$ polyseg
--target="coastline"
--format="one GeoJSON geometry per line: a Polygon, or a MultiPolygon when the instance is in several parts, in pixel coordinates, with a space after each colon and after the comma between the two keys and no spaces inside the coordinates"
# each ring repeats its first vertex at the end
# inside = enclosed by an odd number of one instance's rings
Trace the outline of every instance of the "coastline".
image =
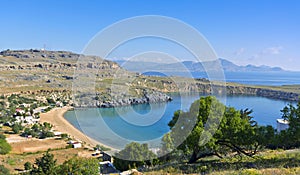
{"type": "Polygon", "coordinates": [[[66,107],[58,108],[56,107],[48,112],[40,114],[40,123],[47,122],[53,125],[53,130],[68,134],[72,139],[83,142],[86,145],[92,148],[96,146],[97,144],[100,145],[104,146],[111,149],[111,151],[115,151],[117,150],[113,148],[106,145],[87,136],[79,130],[76,128],[64,118],[64,114],[69,110],[73,109],[73,107],[69,107],[65,106],[66,107]]]}

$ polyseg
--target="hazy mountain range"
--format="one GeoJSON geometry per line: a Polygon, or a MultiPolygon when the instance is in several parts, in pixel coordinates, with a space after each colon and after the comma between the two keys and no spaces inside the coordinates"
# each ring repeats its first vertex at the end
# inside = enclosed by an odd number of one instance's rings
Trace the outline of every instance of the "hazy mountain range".
{"type": "Polygon", "coordinates": [[[138,72],[158,72],[165,73],[169,75],[175,74],[179,72],[197,72],[214,71],[218,71],[222,69],[226,72],[275,72],[284,71],[282,68],[278,67],[272,67],[264,65],[260,66],[251,65],[251,64],[245,66],[241,66],[237,65],[232,62],[225,59],[220,59],[213,61],[199,62],[187,61],[171,63],[150,62],[138,61],[132,61],[118,60],[116,61],[119,65],[128,70],[138,72]]]}

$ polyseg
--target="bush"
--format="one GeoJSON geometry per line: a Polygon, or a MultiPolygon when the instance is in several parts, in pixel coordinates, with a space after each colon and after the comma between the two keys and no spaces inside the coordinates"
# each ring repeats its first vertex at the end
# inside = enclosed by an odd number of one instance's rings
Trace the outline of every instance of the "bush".
{"type": "Polygon", "coordinates": [[[9,153],[11,151],[11,147],[7,142],[6,140],[2,139],[0,139],[0,154],[3,154],[1,155],[9,153]]]}
{"type": "Polygon", "coordinates": [[[14,134],[19,134],[22,129],[23,131],[23,128],[21,124],[17,123],[15,123],[14,125],[13,123],[12,130],[14,134]]]}
{"type": "Polygon", "coordinates": [[[2,165],[0,165],[0,174],[7,175],[11,174],[10,173],[8,169],[2,165]]]}
{"type": "Polygon", "coordinates": [[[26,162],[24,165],[24,169],[27,170],[31,170],[32,168],[32,164],[30,162],[26,162]]]}
{"type": "Polygon", "coordinates": [[[67,139],[68,138],[68,134],[64,133],[62,134],[61,135],[62,140],[63,139],[67,139]]]}
{"type": "Polygon", "coordinates": [[[154,162],[152,162],[156,157],[156,155],[151,151],[149,149],[147,144],[140,144],[135,142],[131,142],[133,143],[128,144],[124,149],[117,153],[115,157],[114,158],[114,164],[118,170],[124,171],[132,168],[136,168],[140,167],[144,165],[150,165],[154,162]]]}

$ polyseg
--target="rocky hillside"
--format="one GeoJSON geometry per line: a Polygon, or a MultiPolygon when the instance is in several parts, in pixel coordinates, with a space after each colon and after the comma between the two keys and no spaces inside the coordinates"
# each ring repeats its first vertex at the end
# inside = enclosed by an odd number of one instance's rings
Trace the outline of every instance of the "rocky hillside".
{"type": "Polygon", "coordinates": [[[229,83],[225,85],[215,82],[210,82],[205,79],[197,79],[181,78],[177,78],[173,77],[171,80],[164,77],[149,77],[151,76],[145,77],[142,76],[137,79],[135,83],[143,87],[151,87],[155,88],[160,91],[167,92],[188,92],[195,91],[199,92],[203,94],[222,94],[226,93],[228,95],[252,95],[270,98],[277,99],[292,101],[298,101],[300,96],[299,95],[299,85],[291,88],[287,88],[291,86],[287,86],[279,87],[281,86],[271,87],[261,87],[229,83]]]}
{"type": "Polygon", "coordinates": [[[171,98],[164,93],[171,92],[188,92],[195,91],[207,94],[223,93],[234,94],[255,95],[272,98],[296,101],[299,97],[294,89],[299,88],[284,89],[273,87],[255,87],[236,84],[231,84],[224,86],[216,82],[210,82],[205,79],[194,79],[179,77],[154,77],[141,75],[137,73],[130,72],[120,67],[117,63],[94,56],[89,56],[63,51],[47,51],[30,49],[32,50],[26,50],[12,51],[8,50],[0,52],[0,94],[19,93],[39,95],[42,91],[44,96],[49,92],[57,92],[68,93],[67,97],[71,99],[72,93],[76,94],[75,97],[80,97],[81,101],[73,101],[78,106],[87,106],[110,107],[151,102],[167,101],[171,98]],[[73,91],[72,85],[73,81],[81,83],[82,88],[87,86],[86,82],[95,82],[94,86],[87,90],[81,89],[77,89],[79,93],[73,91]],[[74,71],[80,70],[83,74],[74,76],[74,71]]]}
{"type": "MultiPolygon", "coordinates": [[[[76,69],[77,67],[84,68],[97,68],[100,70],[104,70],[107,72],[112,72],[116,69],[120,69],[119,65],[114,62],[102,59],[102,58],[94,56],[87,56],[64,51],[48,51],[36,50],[33,49],[29,50],[25,50],[13,51],[7,50],[0,52],[0,71],[11,70],[28,70],[47,71],[54,70],[56,71],[61,70],[65,71],[72,70],[76,69]],[[81,63],[83,62],[78,63],[79,58],[83,60],[87,60],[87,62],[81,63]],[[100,63],[96,64],[93,62],[88,62],[91,60],[96,60],[100,63]]],[[[112,76],[108,74],[107,76],[112,76]]]]}
{"type": "Polygon", "coordinates": [[[75,81],[82,81],[84,87],[86,82],[95,82],[96,86],[96,91],[92,94],[80,94],[80,96],[89,96],[90,98],[86,104],[84,100],[77,106],[90,106],[109,107],[142,103],[167,101],[171,98],[163,93],[154,91],[147,88],[129,87],[129,85],[126,81],[122,81],[124,78],[131,79],[139,75],[127,71],[121,68],[117,63],[94,56],[89,56],[63,51],[47,51],[30,49],[32,50],[16,50],[14,51],[8,50],[0,52],[0,82],[1,94],[13,93],[32,94],[37,95],[41,93],[49,92],[49,97],[53,92],[58,92],[67,93],[69,97],[72,92],[72,83],[75,81]],[[118,83],[118,88],[122,91],[121,95],[112,91],[111,89],[114,83],[118,83]],[[83,75],[78,75],[74,74],[74,71],[79,71],[83,75]],[[123,90],[127,88],[127,92],[123,90]],[[117,73],[119,76],[115,77],[117,73]]]}

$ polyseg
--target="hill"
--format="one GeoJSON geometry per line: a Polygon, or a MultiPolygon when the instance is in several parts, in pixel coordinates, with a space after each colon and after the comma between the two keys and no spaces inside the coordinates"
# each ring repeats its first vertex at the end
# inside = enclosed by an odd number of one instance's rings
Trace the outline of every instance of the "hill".
{"type": "MultiPolygon", "coordinates": [[[[230,83],[225,84],[220,82],[211,82],[203,78],[196,79],[181,77],[162,77],[142,75],[138,73],[131,72],[123,68],[124,64],[127,64],[141,70],[148,70],[144,63],[138,63],[130,64],[130,62],[122,63],[118,64],[114,62],[106,60],[96,56],[90,56],[64,51],[49,51],[30,49],[32,50],[8,50],[0,52],[0,94],[6,94],[15,93],[30,94],[34,96],[45,96],[53,98],[59,94],[65,94],[64,98],[71,99],[73,95],[82,98],[80,102],[73,102],[75,105],[84,107],[87,106],[110,107],[151,102],[167,101],[171,98],[165,93],[172,92],[185,92],[196,91],[205,94],[218,93],[255,95],[273,98],[297,101],[299,90],[297,86],[272,87],[260,87],[230,83]],[[74,92],[74,83],[81,86],[74,92]]],[[[166,69],[167,71],[180,70],[184,64],[189,69],[197,71],[200,63],[185,62],[183,63],[174,63],[166,65],[162,65],[157,63],[150,63],[158,69],[166,69]]],[[[206,62],[207,67],[213,70],[220,68],[213,62],[206,62]]],[[[234,67],[231,63],[224,60],[220,60],[228,67],[234,67]]]]}

